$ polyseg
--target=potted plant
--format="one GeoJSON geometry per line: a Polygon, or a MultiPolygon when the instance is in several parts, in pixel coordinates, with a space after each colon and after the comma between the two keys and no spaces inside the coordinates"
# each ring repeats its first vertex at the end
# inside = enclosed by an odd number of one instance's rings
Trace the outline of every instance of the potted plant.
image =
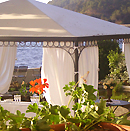
{"type": "Polygon", "coordinates": [[[107,89],[107,96],[108,98],[107,102],[112,102],[112,100],[110,99],[112,95],[112,91],[118,82],[112,78],[110,77],[111,78],[106,78],[103,83],[103,87],[106,91],[107,89]]]}
{"type": "MultiPolygon", "coordinates": [[[[40,109],[36,103],[32,104],[34,105],[29,105],[28,110],[25,112],[31,112],[36,113],[36,116],[31,119],[30,120],[32,124],[30,128],[35,131],[42,131],[52,129],[56,131],[64,131],[65,129],[70,131],[74,130],[75,131],[82,131],[95,130],[95,128],[99,130],[104,130],[105,131],[110,128],[112,130],[110,131],[114,131],[118,130],[119,131],[118,128],[122,128],[120,129],[126,128],[125,126],[123,127],[118,125],[121,124],[130,125],[130,121],[127,120],[127,113],[125,116],[121,117],[116,117],[113,112],[112,108],[106,107],[106,103],[107,102],[102,99],[101,99],[100,103],[95,103],[96,97],[94,94],[95,91],[97,91],[92,85],[82,84],[82,86],[81,87],[77,87],[77,83],[73,82],[71,82],[63,88],[66,95],[70,97],[70,101],[69,101],[67,106],[52,105],[47,103],[46,101],[40,103],[44,106],[40,109]],[[78,98],[78,102],[76,102],[73,106],[72,110],[75,112],[73,117],[71,114],[71,110],[69,107],[70,102],[73,101],[77,100],[78,98]],[[116,125],[113,123],[117,123],[116,125]]],[[[126,127],[129,128],[129,127],[130,126],[126,127]]]]}
{"type": "Polygon", "coordinates": [[[49,84],[47,83],[47,79],[43,79],[43,83],[40,77],[39,79],[33,80],[35,81],[30,81],[30,87],[29,92],[34,95],[29,97],[31,97],[31,101],[33,101],[33,100],[37,102],[41,102],[40,101],[43,97],[43,93],[45,92],[45,88],[49,88],[49,84]]]}
{"type": "Polygon", "coordinates": [[[21,85],[21,88],[19,89],[19,93],[21,96],[21,100],[24,101],[25,101],[29,102],[30,100],[30,95],[31,95],[28,90],[27,88],[29,88],[29,83],[26,83],[24,80],[21,85]]]}
{"type": "MultiPolygon", "coordinates": [[[[130,126],[130,122],[127,118],[127,114],[121,117],[116,117],[113,112],[112,108],[106,107],[106,103],[107,102],[102,99],[99,103],[95,103],[96,97],[94,94],[97,90],[91,85],[84,84],[84,82],[81,86],[77,86],[78,83],[72,82],[68,83],[70,84],[64,86],[63,88],[66,95],[66,96],[70,96],[70,101],[69,99],[68,105],[61,105],[63,106],[56,105],[52,105],[48,103],[45,101],[41,102],[41,108],[37,103],[31,104],[29,105],[27,111],[25,112],[31,112],[35,113],[35,116],[30,118],[26,117],[24,113],[22,113],[19,111],[15,114],[10,113],[1,107],[0,114],[0,123],[2,123],[0,126],[2,128],[1,130],[23,130],[28,129],[26,130],[39,131],[48,131],[51,129],[54,131],[62,131],[66,130],[71,131],[87,131],[91,130],[96,131],[96,130],[103,131],[122,131],[122,129],[129,130],[130,130],[130,126]],[[69,105],[71,101],[75,102],[72,108],[73,109],[69,108],[69,105]],[[6,124],[7,121],[9,121],[9,125],[6,124]],[[78,103],[74,101],[78,99],[78,103]],[[74,113],[74,115],[72,115],[72,110],[74,113]],[[123,126],[125,125],[129,125],[129,126],[123,126]]],[[[36,84],[32,84],[34,85],[31,91],[35,90],[34,86],[36,84]]]]}
{"type": "Polygon", "coordinates": [[[16,114],[11,113],[10,111],[6,110],[1,106],[0,107],[0,130],[3,131],[20,131],[20,128],[23,128],[30,129],[30,124],[31,124],[29,120],[27,120],[26,116],[25,118],[25,113],[22,113],[18,110],[17,109],[16,114]]]}

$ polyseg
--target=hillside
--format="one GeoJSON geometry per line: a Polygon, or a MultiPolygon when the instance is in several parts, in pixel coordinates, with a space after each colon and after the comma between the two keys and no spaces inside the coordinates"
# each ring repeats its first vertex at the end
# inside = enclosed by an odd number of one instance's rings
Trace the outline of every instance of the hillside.
{"type": "Polygon", "coordinates": [[[54,5],[55,5],[60,7],[75,11],[81,13],[91,16],[92,16],[109,21],[114,22],[120,24],[129,24],[130,22],[130,0],[53,0],[48,3],[54,5]]]}

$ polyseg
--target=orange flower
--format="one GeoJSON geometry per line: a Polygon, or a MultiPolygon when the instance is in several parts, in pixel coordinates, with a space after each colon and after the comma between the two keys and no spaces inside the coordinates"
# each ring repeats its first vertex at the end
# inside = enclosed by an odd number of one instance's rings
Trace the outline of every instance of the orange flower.
{"type": "Polygon", "coordinates": [[[43,85],[45,86],[44,89],[45,87],[49,88],[49,84],[45,82],[47,81],[47,79],[43,79],[44,83],[43,85]]]}
{"type": "Polygon", "coordinates": [[[42,94],[44,90],[43,91],[43,86],[41,85],[37,85],[35,87],[36,89],[36,93],[41,94],[42,94]]]}
{"type": "Polygon", "coordinates": [[[29,91],[33,93],[34,93],[34,92],[39,94],[40,95],[44,92],[45,92],[44,88],[47,88],[45,87],[49,88],[49,84],[45,82],[47,81],[47,79],[43,79],[44,83],[43,85],[40,77],[39,79],[33,80],[35,81],[30,81],[30,85],[32,86],[29,91]]]}
{"type": "Polygon", "coordinates": [[[33,93],[36,92],[36,88],[34,87],[30,88],[29,91],[33,93]]]}
{"type": "Polygon", "coordinates": [[[45,83],[45,85],[48,89],[49,88],[49,84],[47,83],[45,83]]]}
{"type": "Polygon", "coordinates": [[[47,79],[43,79],[44,83],[46,83],[47,79]]]}
{"type": "Polygon", "coordinates": [[[36,81],[30,81],[30,85],[33,86],[35,86],[36,81]]]}
{"type": "Polygon", "coordinates": [[[39,84],[43,83],[42,82],[40,77],[39,79],[36,79],[36,82],[39,84]]]}

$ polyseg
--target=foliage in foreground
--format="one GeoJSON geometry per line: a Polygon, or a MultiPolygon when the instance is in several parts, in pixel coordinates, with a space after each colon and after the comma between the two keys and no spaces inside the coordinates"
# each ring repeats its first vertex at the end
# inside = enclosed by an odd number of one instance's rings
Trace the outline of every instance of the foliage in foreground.
{"type": "Polygon", "coordinates": [[[100,122],[108,122],[122,124],[130,125],[130,121],[127,120],[127,116],[126,115],[121,117],[115,117],[112,108],[106,107],[106,103],[102,98],[99,103],[95,103],[96,97],[94,94],[97,91],[93,86],[84,84],[83,83],[81,87],[77,87],[77,84],[74,82],[70,82],[69,85],[65,85],[64,90],[65,94],[71,98],[67,106],[52,105],[47,103],[46,101],[42,102],[41,103],[42,107],[39,107],[35,102],[32,106],[32,104],[29,105],[27,111],[25,112],[31,112],[36,113],[34,117],[27,118],[24,113],[19,112],[18,110],[16,114],[13,114],[8,111],[3,109],[3,107],[0,107],[0,130],[5,131],[15,131],[13,130],[17,131],[21,128],[28,127],[33,131],[47,131],[51,128],[50,127],[49,125],[53,124],[66,123],[66,130],[84,131],[88,129],[92,129],[94,126],[100,122]],[[69,105],[71,101],[73,101],[77,100],[78,98],[78,102],[77,102],[73,105],[72,110],[75,112],[74,115],[71,115],[71,108],[69,108],[69,105]],[[8,122],[9,124],[6,123],[8,122]]]}

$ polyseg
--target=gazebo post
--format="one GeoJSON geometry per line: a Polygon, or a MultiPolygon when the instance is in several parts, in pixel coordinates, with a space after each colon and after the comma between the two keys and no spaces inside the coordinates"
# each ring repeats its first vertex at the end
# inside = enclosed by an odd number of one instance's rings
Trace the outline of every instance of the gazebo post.
{"type": "Polygon", "coordinates": [[[76,84],[78,81],[78,62],[79,58],[78,53],[78,42],[76,42],[75,45],[75,52],[74,50],[75,56],[75,60],[74,67],[75,79],[76,84]]]}
{"type": "MultiPolygon", "coordinates": [[[[79,74],[78,70],[79,72],[78,67],[79,56],[78,51],[78,42],[76,40],[75,45],[75,50],[74,51],[75,55],[74,68],[74,79],[77,84],[78,81],[79,74]]],[[[77,102],[78,102],[78,98],[77,100],[74,101],[77,102]]]]}

